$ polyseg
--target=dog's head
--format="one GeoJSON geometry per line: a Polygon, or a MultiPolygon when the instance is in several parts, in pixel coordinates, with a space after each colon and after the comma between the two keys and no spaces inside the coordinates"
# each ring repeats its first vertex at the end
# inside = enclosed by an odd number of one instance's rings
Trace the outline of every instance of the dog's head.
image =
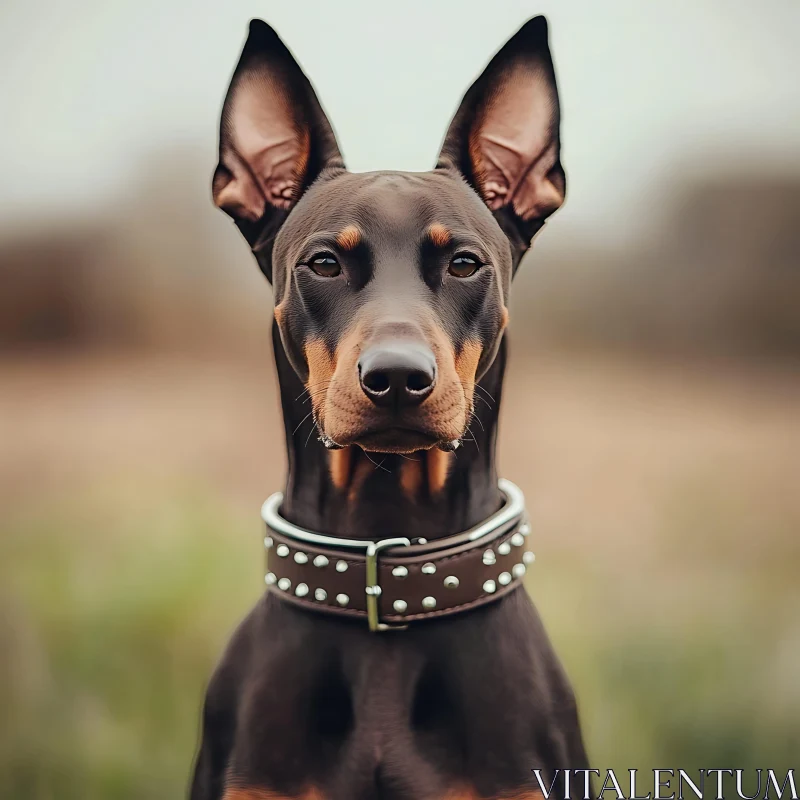
{"type": "Polygon", "coordinates": [[[213,180],[214,201],[235,220],[274,287],[276,320],[287,357],[308,391],[322,439],[330,447],[356,444],[369,451],[406,452],[433,447],[452,448],[463,436],[473,411],[474,384],[494,360],[507,320],[507,301],[511,277],[536,232],[564,200],[565,178],[560,159],[558,94],[543,16],[527,22],[493,59],[465,95],[445,137],[436,169],[426,173],[383,172],[347,173],[332,130],[309,81],[272,28],[254,20],[224,103],[220,132],[220,158],[213,180]]]}

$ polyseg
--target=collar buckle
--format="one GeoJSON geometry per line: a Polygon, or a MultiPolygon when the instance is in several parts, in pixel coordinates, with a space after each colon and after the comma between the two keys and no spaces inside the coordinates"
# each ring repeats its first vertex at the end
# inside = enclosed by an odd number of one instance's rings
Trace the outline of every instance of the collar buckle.
{"type": "Polygon", "coordinates": [[[379,553],[385,549],[403,546],[407,547],[411,545],[411,541],[404,537],[396,537],[369,543],[365,551],[366,561],[366,601],[369,629],[373,632],[380,632],[392,630],[407,630],[408,624],[393,624],[380,621],[379,599],[382,591],[380,586],[378,565],[379,553]]]}

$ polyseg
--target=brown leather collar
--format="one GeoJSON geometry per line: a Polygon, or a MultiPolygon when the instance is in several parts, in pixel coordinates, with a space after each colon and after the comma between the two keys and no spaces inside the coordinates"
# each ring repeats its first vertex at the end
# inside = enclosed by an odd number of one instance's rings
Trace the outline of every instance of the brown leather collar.
{"type": "Polygon", "coordinates": [[[529,541],[530,528],[524,519],[524,498],[520,489],[509,481],[501,479],[498,484],[507,501],[498,512],[470,530],[428,543],[425,539],[391,538],[379,541],[347,539],[320,534],[297,527],[281,517],[278,511],[283,498],[280,493],[272,495],[262,506],[262,517],[267,527],[265,542],[268,560],[265,584],[281,599],[315,611],[367,620],[371,631],[405,628],[411,622],[440,617],[472,609],[501,597],[518,586],[527,568],[536,560],[529,541]]]}

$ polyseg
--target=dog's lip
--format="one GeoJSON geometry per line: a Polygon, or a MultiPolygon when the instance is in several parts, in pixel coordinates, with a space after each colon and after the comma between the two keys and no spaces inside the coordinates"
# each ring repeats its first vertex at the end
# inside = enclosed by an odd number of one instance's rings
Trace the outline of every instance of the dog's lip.
{"type": "Polygon", "coordinates": [[[354,436],[351,443],[359,445],[362,449],[372,452],[411,452],[422,449],[429,449],[434,447],[442,440],[440,436],[428,429],[401,425],[388,425],[366,429],[354,436]]]}

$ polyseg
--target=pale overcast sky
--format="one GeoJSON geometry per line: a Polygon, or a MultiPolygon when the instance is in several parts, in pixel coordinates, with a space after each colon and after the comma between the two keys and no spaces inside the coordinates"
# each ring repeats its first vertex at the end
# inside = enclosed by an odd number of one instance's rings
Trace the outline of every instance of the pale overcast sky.
{"type": "Polygon", "coordinates": [[[788,0],[754,3],[735,0],[612,1],[582,0],[461,0],[326,2],[235,0],[86,0],[82,2],[5,0],[0,7],[0,109],[0,225],[5,227],[59,208],[91,210],[121,192],[147,155],[166,145],[191,148],[208,157],[207,174],[213,167],[219,108],[251,17],[258,16],[272,23],[311,77],[335,127],[349,167],[355,171],[385,168],[419,170],[431,168],[447,123],[463,91],[495,51],[529,16],[545,12],[551,23],[551,41],[562,95],[564,160],[569,178],[569,196],[559,224],[602,233],[611,226],[646,224],[648,199],[655,198],[674,164],[687,163],[709,169],[731,160],[778,172],[800,170],[800,1],[788,0]]]}

